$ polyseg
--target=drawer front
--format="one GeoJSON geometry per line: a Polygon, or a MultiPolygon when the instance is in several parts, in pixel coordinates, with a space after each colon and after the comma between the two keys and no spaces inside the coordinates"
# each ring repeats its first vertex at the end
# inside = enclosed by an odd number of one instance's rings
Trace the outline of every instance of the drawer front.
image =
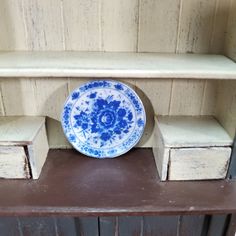
{"type": "Polygon", "coordinates": [[[26,179],[30,178],[30,174],[29,167],[28,159],[24,149],[24,147],[12,146],[0,146],[0,178],[15,179],[26,179]]]}
{"type": "Polygon", "coordinates": [[[227,173],[230,157],[231,152],[231,148],[227,147],[211,147],[207,148],[186,148],[170,149],[170,156],[169,162],[168,179],[171,180],[192,180],[213,179],[221,179],[225,178],[227,173]]]}

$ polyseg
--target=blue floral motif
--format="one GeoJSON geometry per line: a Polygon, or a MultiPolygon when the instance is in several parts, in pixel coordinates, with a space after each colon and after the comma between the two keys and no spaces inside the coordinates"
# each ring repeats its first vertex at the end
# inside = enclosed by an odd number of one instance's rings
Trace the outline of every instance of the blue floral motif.
{"type": "MultiPolygon", "coordinates": [[[[127,107],[122,106],[120,101],[113,99],[113,95],[106,98],[107,99],[99,98],[95,99],[93,103],[93,108],[91,112],[85,113],[84,111],[80,111],[77,115],[74,115],[75,123],[74,128],[80,128],[85,136],[88,133],[96,134],[93,139],[96,144],[98,138],[101,140],[100,147],[103,147],[108,142],[112,142],[118,134],[120,139],[122,139],[123,135],[128,133],[130,129],[133,122],[133,115],[131,110],[127,107]]],[[[90,98],[95,98],[97,93],[92,93],[87,96],[90,98]]],[[[80,110],[80,106],[76,109],[80,110]]]]}
{"type": "Polygon", "coordinates": [[[92,81],[81,86],[71,93],[66,102],[62,114],[62,126],[65,134],[69,142],[79,151],[91,157],[102,158],[108,157],[110,158],[118,156],[126,152],[138,142],[142,135],[145,125],[146,120],[145,111],[142,103],[136,93],[126,85],[120,82],[105,80],[100,80],[96,81],[92,81]]]}

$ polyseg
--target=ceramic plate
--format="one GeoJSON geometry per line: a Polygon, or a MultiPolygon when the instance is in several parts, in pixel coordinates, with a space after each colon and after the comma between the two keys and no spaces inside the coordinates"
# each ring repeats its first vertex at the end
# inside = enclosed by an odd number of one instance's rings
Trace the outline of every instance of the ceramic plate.
{"type": "Polygon", "coordinates": [[[100,80],[98,81],[92,81],[83,85],[72,92],[65,103],[62,114],[62,126],[65,134],[68,140],[77,150],[86,155],[98,158],[110,158],[118,156],[125,153],[138,143],[141,137],[145,126],[146,120],[145,110],[141,101],[137,94],[128,86],[120,82],[104,80],[100,80]]]}

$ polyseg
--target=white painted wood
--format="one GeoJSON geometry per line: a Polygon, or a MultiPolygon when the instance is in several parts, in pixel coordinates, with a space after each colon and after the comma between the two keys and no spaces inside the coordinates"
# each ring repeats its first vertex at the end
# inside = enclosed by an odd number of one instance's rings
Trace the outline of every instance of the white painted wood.
{"type": "Polygon", "coordinates": [[[25,23],[25,27],[27,36],[27,42],[28,50],[64,50],[64,38],[63,25],[61,13],[61,0],[48,0],[44,1],[38,0],[22,0],[23,6],[23,15],[25,23]]]}
{"type": "Polygon", "coordinates": [[[174,0],[150,0],[148,1],[144,0],[140,0],[139,26],[138,51],[141,52],[170,52],[174,53],[176,49],[177,33],[178,29],[178,25],[180,6],[180,0],[172,1],[174,0]]]}
{"type": "Polygon", "coordinates": [[[208,53],[209,51],[212,33],[213,29],[213,25],[215,12],[215,0],[187,0],[189,1],[182,0],[182,4],[180,18],[179,27],[179,34],[177,48],[177,52],[186,53],[186,52],[195,53],[208,53]]]}
{"type": "Polygon", "coordinates": [[[174,80],[173,82],[172,89],[172,93],[170,106],[169,113],[171,115],[199,115],[201,111],[201,107],[203,98],[204,90],[204,81],[202,80],[185,80],[182,79],[178,80],[174,80]]]}
{"type": "Polygon", "coordinates": [[[1,81],[1,89],[3,105],[5,109],[5,114],[8,115],[14,116],[15,115],[35,115],[37,111],[35,96],[35,81],[29,78],[17,78],[19,79],[11,78],[7,78],[9,79],[2,78],[1,81]]]}
{"type": "Polygon", "coordinates": [[[102,51],[130,51],[135,52],[137,48],[138,22],[138,0],[128,0],[130,1],[124,0],[115,1],[107,0],[101,0],[101,29],[102,51]]]}
{"type": "Polygon", "coordinates": [[[42,168],[46,160],[48,151],[49,149],[47,137],[46,132],[45,125],[43,125],[38,133],[35,138],[33,142],[34,143],[27,146],[28,150],[29,160],[33,179],[38,179],[40,175],[42,168]]]}
{"type": "Polygon", "coordinates": [[[122,77],[126,78],[130,77],[137,78],[169,78],[208,79],[236,79],[236,64],[226,57],[219,55],[203,55],[181,54],[169,54],[147,53],[119,53],[67,52],[6,52],[0,54],[0,76],[3,77],[90,77],[122,77]]]}
{"type": "Polygon", "coordinates": [[[212,148],[189,148],[171,149],[170,152],[169,175],[168,174],[169,180],[193,180],[214,179],[224,179],[226,176],[228,168],[230,157],[231,152],[231,148],[210,147],[212,148]]]}
{"type": "Polygon", "coordinates": [[[235,15],[236,9],[236,2],[235,0],[231,0],[230,12],[229,13],[228,23],[227,32],[225,40],[225,54],[231,58],[235,61],[236,61],[236,13],[235,15]]]}
{"type": "Polygon", "coordinates": [[[217,121],[216,119],[210,116],[202,116],[198,117],[186,116],[157,116],[157,123],[163,138],[166,147],[205,147],[224,146],[228,146],[232,145],[232,140],[228,134],[224,129],[217,121]]]}
{"type": "Polygon", "coordinates": [[[0,150],[0,178],[15,179],[21,179],[30,178],[29,168],[26,154],[23,147],[9,146],[2,147],[1,145],[0,150]]]}
{"type": "Polygon", "coordinates": [[[1,51],[8,50],[26,50],[27,48],[27,39],[26,35],[24,22],[23,13],[24,10],[22,5],[22,1],[8,0],[1,0],[0,5],[0,27],[1,31],[0,44],[0,49],[1,51]]]}
{"type": "Polygon", "coordinates": [[[234,136],[235,138],[236,130],[236,85],[235,81],[219,81],[218,84],[218,88],[216,112],[216,116],[219,121],[222,125],[227,131],[233,140],[234,136]]]}
{"type": "Polygon", "coordinates": [[[163,141],[162,135],[159,128],[157,121],[156,119],[155,122],[154,139],[153,148],[153,152],[157,169],[161,180],[163,181],[167,179],[168,169],[169,158],[170,150],[169,148],[165,147],[165,145],[163,141]]]}
{"type": "Polygon", "coordinates": [[[54,119],[59,120],[60,120],[61,116],[62,109],[67,97],[68,97],[68,79],[66,78],[53,78],[55,79],[47,78],[38,78],[36,79],[35,80],[35,96],[37,107],[37,114],[40,115],[47,116],[54,119]]]}
{"type": "Polygon", "coordinates": [[[212,31],[210,47],[210,53],[220,54],[224,53],[224,47],[226,32],[228,21],[230,6],[230,0],[216,0],[215,14],[214,19],[214,23],[212,31]]]}
{"type": "Polygon", "coordinates": [[[6,117],[8,116],[2,116],[4,117],[0,117],[0,145],[23,145],[32,144],[36,135],[39,132],[45,121],[45,117],[38,117],[24,116],[26,117],[16,116],[17,117],[12,116],[6,117]]]}
{"type": "Polygon", "coordinates": [[[68,1],[62,1],[63,14],[64,24],[65,46],[66,50],[91,51],[101,51],[101,33],[100,10],[100,1],[96,0],[72,0],[68,1]]]}

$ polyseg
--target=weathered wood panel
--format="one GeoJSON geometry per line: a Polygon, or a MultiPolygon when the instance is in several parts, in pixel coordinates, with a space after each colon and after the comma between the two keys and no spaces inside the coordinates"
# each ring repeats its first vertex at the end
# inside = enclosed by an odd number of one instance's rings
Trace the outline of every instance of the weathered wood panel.
{"type": "Polygon", "coordinates": [[[89,0],[85,1],[81,0],[68,0],[66,1],[62,1],[63,13],[62,18],[63,16],[63,23],[65,42],[65,49],[68,50],[91,51],[101,51],[101,33],[100,10],[100,1],[96,0],[89,0]]]}
{"type": "Polygon", "coordinates": [[[236,214],[232,214],[230,220],[226,235],[227,236],[235,236],[236,232],[236,214]]]}
{"type": "Polygon", "coordinates": [[[173,1],[171,0],[161,1],[163,0],[140,0],[139,24],[138,47],[138,52],[175,52],[176,48],[177,35],[178,29],[178,25],[180,6],[180,0],[173,1]]]}
{"type": "Polygon", "coordinates": [[[119,229],[119,236],[138,236],[143,235],[143,217],[128,217],[123,216],[125,217],[120,217],[118,218],[119,226],[118,231],[119,229]]]}
{"type": "Polygon", "coordinates": [[[97,217],[80,217],[75,219],[76,229],[77,235],[82,236],[99,236],[99,218],[97,217]]]}
{"type": "Polygon", "coordinates": [[[210,217],[209,227],[207,231],[207,236],[221,236],[225,235],[228,225],[228,219],[229,215],[214,215],[210,217]]]}
{"type": "Polygon", "coordinates": [[[119,233],[118,229],[119,225],[118,221],[118,217],[100,217],[99,220],[99,225],[100,235],[103,236],[117,236],[119,233]]]}
{"type": "Polygon", "coordinates": [[[117,1],[105,0],[101,0],[101,33],[102,47],[102,51],[136,51],[137,47],[138,23],[138,0],[128,0],[130,1],[123,0],[117,1]]]}

